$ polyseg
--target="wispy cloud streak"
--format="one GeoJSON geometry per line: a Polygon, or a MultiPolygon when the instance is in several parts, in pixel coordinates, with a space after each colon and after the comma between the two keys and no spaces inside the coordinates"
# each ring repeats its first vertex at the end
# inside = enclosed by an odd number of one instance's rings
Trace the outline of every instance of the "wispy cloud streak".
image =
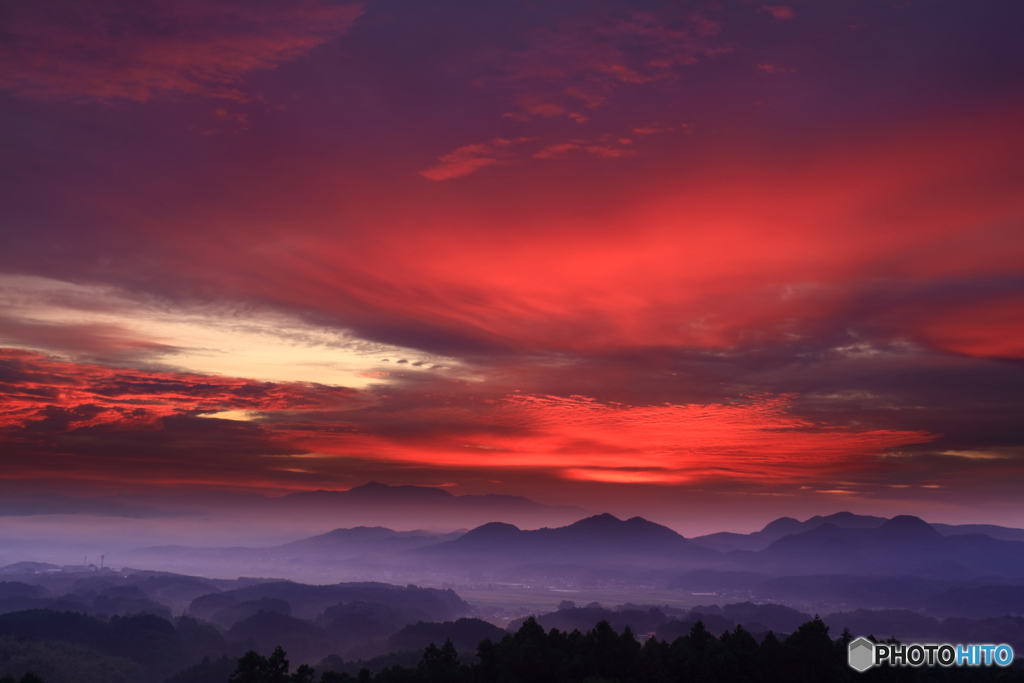
{"type": "Polygon", "coordinates": [[[311,49],[344,32],[362,12],[361,6],[307,0],[291,3],[253,3],[212,0],[208,2],[144,0],[128,3],[100,0],[75,1],[44,0],[11,5],[6,12],[5,40],[0,48],[0,86],[32,98],[112,101],[120,99],[144,102],[160,96],[189,94],[243,101],[249,98],[238,87],[244,75],[253,70],[270,68],[308,53],[311,49]]]}

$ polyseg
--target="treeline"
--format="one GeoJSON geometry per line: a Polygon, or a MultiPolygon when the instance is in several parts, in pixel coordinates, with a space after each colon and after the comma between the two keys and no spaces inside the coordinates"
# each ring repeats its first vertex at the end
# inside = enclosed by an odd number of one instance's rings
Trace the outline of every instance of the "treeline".
{"type": "Polygon", "coordinates": [[[19,678],[31,672],[49,683],[161,683],[181,674],[180,680],[223,683],[233,671],[240,655],[250,649],[267,653],[280,644],[298,661],[314,664],[325,658],[368,659],[389,652],[389,637],[396,637],[394,648],[420,650],[433,640],[443,642],[447,636],[471,649],[499,629],[479,620],[440,621],[469,607],[451,590],[369,583],[315,586],[279,581],[256,583],[241,579],[227,583],[235,587],[217,592],[219,588],[187,576],[134,576],[44,577],[65,582],[49,589],[21,582],[0,582],[0,674],[19,678]],[[147,599],[174,593],[180,606],[189,606],[193,615],[170,618],[170,609],[147,599]],[[96,611],[98,605],[143,610],[135,614],[108,614],[96,611]],[[8,607],[38,602],[50,607],[5,611],[8,607]],[[80,593],[51,594],[69,588],[80,593]],[[116,581],[136,582],[117,586],[116,581]],[[155,604],[159,610],[142,609],[155,604]]]}
{"type": "MultiPolygon", "coordinates": [[[[849,681],[876,683],[966,683],[975,681],[1024,682],[1024,671],[1018,668],[982,667],[876,667],[860,674],[847,665],[847,644],[854,638],[847,630],[835,641],[829,635],[829,627],[815,616],[782,641],[769,631],[759,642],[740,625],[716,638],[699,620],[689,633],[670,642],[653,638],[641,643],[627,626],[620,635],[604,620],[587,633],[546,630],[534,619],[528,619],[515,634],[510,634],[495,642],[486,638],[479,644],[476,663],[462,662],[452,642],[427,647],[417,667],[391,666],[374,675],[366,668],[354,676],[347,672],[323,671],[319,683],[666,683],[683,681],[697,683],[827,683],[849,681]]],[[[279,648],[267,659],[252,651],[240,660],[228,683],[314,683],[316,674],[306,665],[290,674],[285,653],[279,648]]]]}
{"type": "Polygon", "coordinates": [[[152,614],[115,617],[105,620],[85,614],[41,609],[0,614],[0,674],[23,676],[30,671],[46,681],[75,681],[79,683],[136,683],[140,681],[162,681],[183,667],[184,663],[199,661],[205,656],[218,657],[229,651],[236,657],[246,648],[238,647],[232,651],[222,635],[215,627],[190,617],[180,617],[171,622],[152,614]]]}
{"type": "Polygon", "coordinates": [[[0,677],[0,683],[44,683],[40,678],[33,673],[28,672],[19,679],[15,679],[12,675],[8,674],[0,677]]]}
{"type": "MultiPolygon", "coordinates": [[[[688,633],[697,620],[702,621],[708,630],[717,634],[732,630],[740,623],[758,639],[766,632],[792,633],[802,624],[812,619],[812,615],[783,605],[746,602],[722,605],[698,605],[685,612],[676,609],[669,615],[670,606],[621,605],[612,610],[595,603],[579,608],[569,601],[564,601],[557,611],[539,615],[535,618],[546,629],[557,628],[565,633],[574,630],[587,631],[600,621],[608,621],[615,630],[620,631],[628,624],[637,633],[655,632],[659,639],[671,642],[688,633]]],[[[858,635],[873,633],[880,637],[893,637],[931,642],[989,643],[1008,643],[1018,652],[1024,653],[1024,617],[1006,616],[978,618],[949,617],[942,619],[904,609],[867,610],[860,609],[850,612],[835,612],[822,618],[835,634],[846,628],[858,635]]],[[[523,623],[525,618],[511,624],[510,630],[514,630],[523,623]]],[[[458,648],[464,647],[452,638],[458,648]]],[[[434,641],[443,643],[443,637],[434,641]]]]}

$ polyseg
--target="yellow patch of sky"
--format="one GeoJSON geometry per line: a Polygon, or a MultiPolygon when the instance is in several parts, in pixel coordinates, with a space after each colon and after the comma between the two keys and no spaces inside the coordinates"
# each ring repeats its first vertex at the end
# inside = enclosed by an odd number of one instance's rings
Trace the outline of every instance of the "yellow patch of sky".
{"type": "Polygon", "coordinates": [[[940,453],[941,455],[978,460],[1005,459],[1012,457],[1008,452],[997,450],[947,450],[940,453]]]}
{"type": "MultiPolygon", "coordinates": [[[[79,284],[32,276],[0,275],[0,316],[16,323],[23,329],[41,325],[57,331],[62,325],[70,329],[103,328],[105,336],[123,334],[125,340],[145,350],[144,365],[156,363],[184,372],[219,375],[271,382],[312,382],[358,388],[390,382],[396,375],[459,368],[457,360],[358,338],[348,330],[313,325],[283,313],[247,306],[183,304],[137,295],[108,286],[79,284]]],[[[34,350],[85,362],[95,360],[75,351],[72,338],[64,348],[49,335],[50,341],[35,343],[23,334],[20,338],[0,333],[0,346],[34,350]]],[[[232,415],[229,419],[246,419],[242,411],[223,411],[232,415]]]]}
{"type": "Polygon", "coordinates": [[[227,410],[208,413],[203,413],[198,416],[202,417],[242,421],[248,421],[255,420],[259,416],[258,412],[239,410],[227,410]]]}

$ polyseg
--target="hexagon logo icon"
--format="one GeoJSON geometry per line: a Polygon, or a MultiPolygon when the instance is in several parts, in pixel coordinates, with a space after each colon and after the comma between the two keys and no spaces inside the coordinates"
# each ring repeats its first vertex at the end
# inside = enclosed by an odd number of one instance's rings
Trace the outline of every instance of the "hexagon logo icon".
{"type": "Polygon", "coordinates": [[[874,664],[874,643],[866,638],[860,637],[848,643],[848,663],[850,667],[860,672],[864,672],[874,664]]]}

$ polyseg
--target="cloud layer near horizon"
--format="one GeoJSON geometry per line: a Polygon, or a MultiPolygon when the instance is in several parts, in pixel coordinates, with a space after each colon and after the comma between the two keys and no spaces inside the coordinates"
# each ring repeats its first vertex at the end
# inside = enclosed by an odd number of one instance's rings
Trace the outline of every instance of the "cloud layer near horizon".
{"type": "MultiPolygon", "coordinates": [[[[344,486],[350,482],[350,469],[379,473],[427,468],[437,476],[448,470],[481,480],[514,471],[547,479],[640,484],[687,484],[700,487],[751,485],[761,490],[809,490],[878,493],[880,466],[892,474],[899,457],[883,467],[877,456],[910,444],[929,444],[938,434],[839,425],[795,416],[793,397],[761,395],[727,403],[629,405],[577,396],[565,398],[516,392],[500,397],[476,382],[438,392],[451,379],[418,380],[410,385],[379,385],[360,391],[309,383],[271,383],[202,375],[122,369],[56,360],[27,351],[6,351],[0,361],[4,402],[2,432],[13,456],[6,475],[9,482],[44,480],[59,489],[89,481],[105,492],[183,487],[268,491],[344,486]]],[[[996,450],[941,452],[945,459],[969,461],[997,470],[1013,467],[1017,455],[996,450]]],[[[936,487],[932,479],[908,479],[915,486],[936,487]]]]}
{"type": "Polygon", "coordinates": [[[38,491],[76,478],[101,491],[163,485],[287,490],[359,484],[369,478],[551,496],[569,486],[580,503],[607,485],[848,496],[967,501],[983,490],[1008,503],[1021,479],[1024,255],[1022,50],[1013,29],[1021,7],[995,0],[976,13],[945,4],[807,3],[761,6],[736,1],[678,9],[643,3],[602,7],[568,0],[543,6],[442,4],[397,8],[384,3],[75,3],[47,0],[7,17],[0,86],[9,163],[3,188],[0,319],[9,482],[38,491]]]}

